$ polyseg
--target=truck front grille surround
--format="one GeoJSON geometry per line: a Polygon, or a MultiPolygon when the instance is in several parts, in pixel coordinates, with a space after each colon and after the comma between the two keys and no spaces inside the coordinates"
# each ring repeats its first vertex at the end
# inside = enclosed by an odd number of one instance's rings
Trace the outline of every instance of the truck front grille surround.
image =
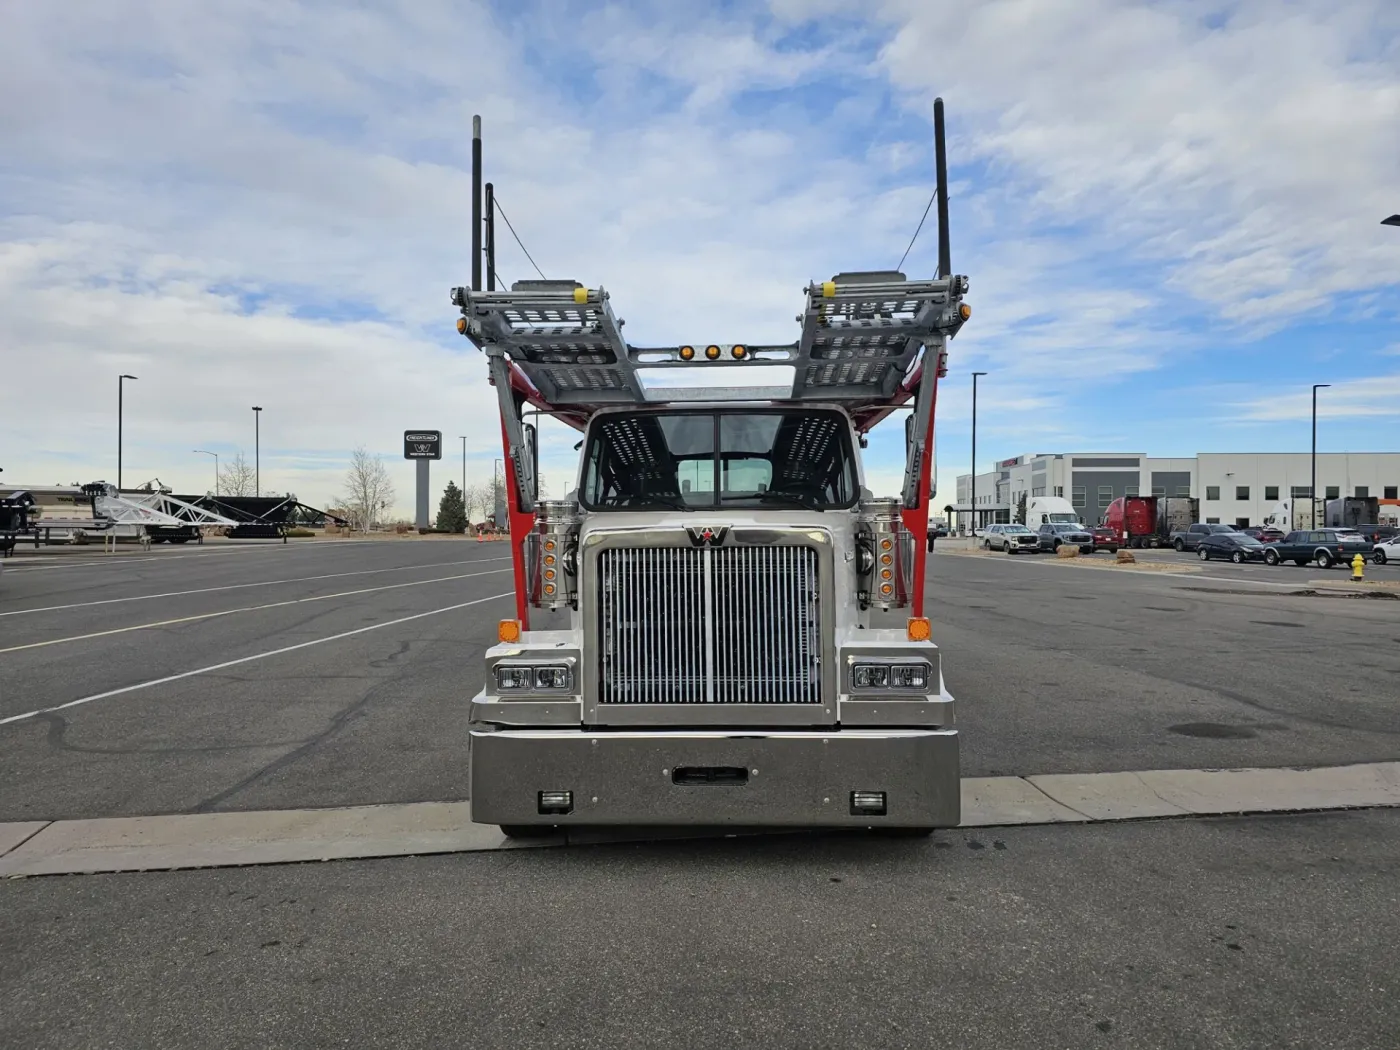
{"type": "Polygon", "coordinates": [[[610,548],[599,552],[598,564],[599,703],[606,704],[816,704],[821,702],[820,619],[817,551],[804,545],[771,546],[610,548]]]}

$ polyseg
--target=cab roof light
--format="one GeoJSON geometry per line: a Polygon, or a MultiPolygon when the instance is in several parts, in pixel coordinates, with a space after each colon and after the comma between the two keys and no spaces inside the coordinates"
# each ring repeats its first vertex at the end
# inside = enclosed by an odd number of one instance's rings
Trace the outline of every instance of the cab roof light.
{"type": "Polygon", "coordinates": [[[506,643],[515,643],[519,641],[521,636],[521,626],[520,621],[512,619],[498,621],[498,641],[506,643]]]}
{"type": "Polygon", "coordinates": [[[689,361],[693,359],[695,355],[695,351],[693,346],[686,345],[679,348],[679,355],[682,360],[689,361]]]}
{"type": "Polygon", "coordinates": [[[747,348],[740,344],[735,344],[731,349],[731,354],[734,359],[743,359],[747,354],[747,348]]]}
{"type": "Polygon", "coordinates": [[[711,360],[716,359],[721,355],[720,346],[711,344],[705,348],[706,357],[711,360]]]}
{"type": "Polygon", "coordinates": [[[931,637],[931,627],[930,620],[926,617],[912,617],[908,619],[906,631],[907,637],[910,641],[929,641],[931,637]]]}

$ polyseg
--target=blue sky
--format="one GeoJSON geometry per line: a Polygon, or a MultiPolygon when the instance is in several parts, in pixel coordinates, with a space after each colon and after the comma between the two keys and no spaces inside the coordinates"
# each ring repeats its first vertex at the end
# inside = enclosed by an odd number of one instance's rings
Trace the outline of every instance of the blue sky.
{"type": "MultiPolygon", "coordinates": [[[[252,404],[261,404],[263,484],[323,505],[338,494],[351,447],[383,453],[408,513],[413,469],[398,458],[403,428],[440,428],[452,453],[433,478],[459,477],[462,434],[472,480],[488,475],[500,445],[481,357],[455,334],[446,290],[469,275],[469,118],[484,117],[487,170],[512,221],[544,272],[607,287],[636,342],[791,340],[806,281],[897,262],[932,190],[931,99],[948,101],[955,269],[971,276],[973,319],[957,339],[939,405],[939,470],[945,489],[969,461],[970,371],[979,369],[979,466],[1026,450],[1121,449],[1164,455],[1306,447],[1310,383],[1323,382],[1321,449],[1400,449],[1400,230],[1379,225],[1400,203],[1400,6],[1388,3],[1060,0],[667,3],[267,2],[219,6],[79,1],[5,6],[0,25],[0,326],[7,369],[0,386],[0,463],[6,484],[114,478],[116,374],[141,376],[127,387],[125,478],[202,491],[213,479],[199,448],[252,454],[252,404]]],[[[894,493],[902,443],[896,425],[871,442],[874,487],[894,493]]],[[[545,470],[559,493],[572,473],[572,438],[558,433],[545,470]]],[[[937,237],[930,221],[904,267],[912,276],[933,272],[937,237]]],[[[510,280],[533,271],[502,228],[499,271],[510,280]]]]}

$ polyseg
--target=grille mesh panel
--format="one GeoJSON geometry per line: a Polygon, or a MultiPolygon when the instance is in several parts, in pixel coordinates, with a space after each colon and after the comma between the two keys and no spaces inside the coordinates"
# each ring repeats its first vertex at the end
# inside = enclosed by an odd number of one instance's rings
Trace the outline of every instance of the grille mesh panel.
{"type": "Polygon", "coordinates": [[[820,702],[820,639],[817,552],[806,546],[606,549],[599,556],[600,703],[688,703],[783,704],[820,702]]]}

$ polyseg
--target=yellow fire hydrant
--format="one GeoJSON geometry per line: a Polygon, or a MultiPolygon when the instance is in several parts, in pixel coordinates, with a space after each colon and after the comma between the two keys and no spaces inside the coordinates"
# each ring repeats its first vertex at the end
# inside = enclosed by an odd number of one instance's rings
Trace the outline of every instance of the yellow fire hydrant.
{"type": "Polygon", "coordinates": [[[1354,581],[1362,581],[1365,561],[1362,555],[1358,553],[1354,557],[1352,563],[1352,574],[1351,579],[1354,581]]]}

